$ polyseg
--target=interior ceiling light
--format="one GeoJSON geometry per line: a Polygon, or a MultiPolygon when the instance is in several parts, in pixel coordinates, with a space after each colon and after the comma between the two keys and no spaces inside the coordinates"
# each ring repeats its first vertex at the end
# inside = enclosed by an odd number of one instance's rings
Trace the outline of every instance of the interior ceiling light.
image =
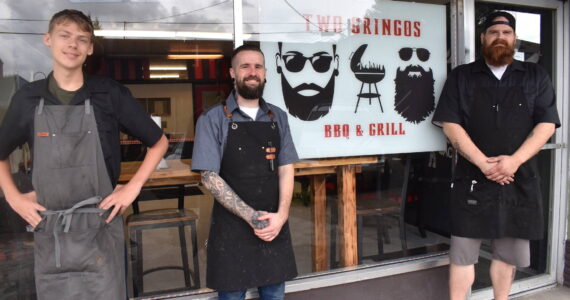
{"type": "Polygon", "coordinates": [[[149,70],[154,71],[183,71],[187,70],[187,67],[185,66],[167,66],[158,65],[154,66],[150,66],[149,69],[149,70]]]}
{"type": "MultiPolygon", "coordinates": [[[[193,39],[216,40],[233,40],[233,33],[207,32],[181,31],[158,31],[136,30],[95,30],[95,35],[107,38],[135,38],[158,39],[193,39]]],[[[245,33],[244,38],[246,39],[251,38],[251,35],[245,33]]]]}
{"type": "Polygon", "coordinates": [[[223,58],[223,54],[169,54],[171,55],[167,55],[167,59],[219,59],[223,58]]]}
{"type": "Polygon", "coordinates": [[[150,74],[150,78],[153,79],[170,79],[174,78],[175,79],[180,78],[180,75],[178,74],[150,74]]]}

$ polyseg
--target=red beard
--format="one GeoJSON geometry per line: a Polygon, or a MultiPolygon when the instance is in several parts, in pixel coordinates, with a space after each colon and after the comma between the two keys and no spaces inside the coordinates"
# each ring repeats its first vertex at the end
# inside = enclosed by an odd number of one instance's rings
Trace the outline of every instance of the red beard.
{"type": "Polygon", "coordinates": [[[512,64],[514,52],[514,45],[509,46],[506,40],[498,39],[489,45],[482,45],[482,54],[486,60],[489,65],[496,66],[500,66],[512,64]]]}

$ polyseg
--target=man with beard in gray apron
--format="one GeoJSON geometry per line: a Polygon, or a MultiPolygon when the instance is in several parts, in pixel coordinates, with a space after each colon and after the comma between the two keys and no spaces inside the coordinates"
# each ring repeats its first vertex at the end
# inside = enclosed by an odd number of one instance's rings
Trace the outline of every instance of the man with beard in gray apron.
{"type": "Polygon", "coordinates": [[[245,45],[233,50],[230,74],[234,80],[235,89],[224,102],[213,107],[201,115],[197,123],[192,165],[192,169],[201,172],[203,185],[213,194],[215,199],[207,248],[207,287],[218,290],[219,299],[244,299],[247,288],[257,287],[261,299],[284,299],[284,281],[291,279],[297,275],[289,228],[287,222],[292,195],[294,174],[293,164],[298,158],[290,134],[286,114],[279,108],[266,102],[261,98],[265,81],[265,67],[263,54],[257,46],[245,45]]]}
{"type": "Polygon", "coordinates": [[[516,268],[530,265],[529,239],[543,239],[544,228],[540,181],[535,155],[553,134],[556,127],[560,126],[553,87],[546,72],[536,64],[513,60],[515,40],[515,18],[507,12],[498,11],[492,13],[486,18],[481,37],[483,59],[458,67],[449,74],[432,121],[437,125],[442,124],[445,133],[459,154],[451,190],[451,204],[450,295],[452,299],[464,299],[474,280],[474,265],[477,261],[481,239],[491,239],[493,255],[490,271],[495,299],[507,299],[510,291],[516,268]]]}
{"type": "Polygon", "coordinates": [[[119,217],[136,197],[145,181],[164,155],[168,142],[160,130],[125,88],[112,80],[87,76],[81,70],[87,56],[93,53],[93,23],[81,11],[65,10],[54,14],[43,42],[50,48],[53,60],[53,72],[45,79],[26,85],[15,94],[0,129],[0,185],[10,206],[30,224],[30,229],[34,231],[36,292],[39,299],[126,299],[124,231],[123,220],[119,217]],[[119,128],[141,139],[145,145],[151,145],[140,168],[131,181],[123,186],[116,186],[120,170],[119,128]],[[14,184],[7,159],[13,150],[27,141],[33,148],[33,192],[22,194],[14,184]]]}

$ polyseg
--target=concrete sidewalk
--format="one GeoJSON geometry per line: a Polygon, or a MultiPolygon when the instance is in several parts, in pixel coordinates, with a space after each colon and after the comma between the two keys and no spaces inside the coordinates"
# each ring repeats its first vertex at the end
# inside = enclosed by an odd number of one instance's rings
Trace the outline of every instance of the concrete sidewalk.
{"type": "Polygon", "coordinates": [[[570,287],[563,286],[559,285],[559,286],[545,290],[538,291],[524,296],[513,298],[519,300],[566,300],[570,299],[570,287]]]}

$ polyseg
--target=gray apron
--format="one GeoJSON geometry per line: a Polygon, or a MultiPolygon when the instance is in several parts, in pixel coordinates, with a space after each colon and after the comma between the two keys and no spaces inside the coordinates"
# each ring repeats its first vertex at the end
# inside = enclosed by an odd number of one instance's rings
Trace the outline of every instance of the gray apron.
{"type": "Polygon", "coordinates": [[[126,299],[123,222],[121,217],[115,217],[110,224],[106,224],[104,211],[96,207],[99,202],[113,191],[104,160],[93,110],[88,98],[83,105],[45,105],[42,97],[36,110],[34,122],[33,172],[32,179],[38,202],[48,210],[41,213],[43,220],[34,230],[35,252],[35,280],[38,299],[126,299]]]}

